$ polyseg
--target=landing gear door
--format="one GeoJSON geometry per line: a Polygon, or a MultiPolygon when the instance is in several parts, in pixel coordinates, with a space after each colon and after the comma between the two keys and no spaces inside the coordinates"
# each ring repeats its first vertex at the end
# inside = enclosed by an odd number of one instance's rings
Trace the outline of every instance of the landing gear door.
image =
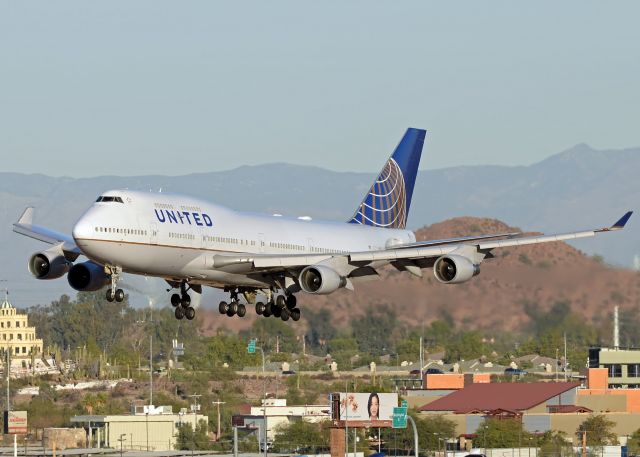
{"type": "Polygon", "coordinates": [[[156,223],[151,223],[150,226],[149,236],[150,238],[150,244],[155,245],[159,244],[158,243],[158,227],[156,223]]]}

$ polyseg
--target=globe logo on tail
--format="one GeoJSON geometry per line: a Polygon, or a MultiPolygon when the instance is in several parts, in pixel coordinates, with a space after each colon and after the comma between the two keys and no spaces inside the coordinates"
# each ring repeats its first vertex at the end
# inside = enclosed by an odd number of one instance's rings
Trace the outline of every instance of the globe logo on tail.
{"type": "Polygon", "coordinates": [[[358,208],[350,222],[388,228],[405,228],[406,224],[406,192],[404,176],[401,169],[392,157],[386,164],[384,168],[358,208]]]}

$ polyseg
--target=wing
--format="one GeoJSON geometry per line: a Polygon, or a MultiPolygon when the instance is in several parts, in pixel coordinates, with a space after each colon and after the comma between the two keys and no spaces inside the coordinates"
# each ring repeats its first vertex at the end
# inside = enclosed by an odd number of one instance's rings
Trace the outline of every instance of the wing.
{"type": "Polygon", "coordinates": [[[390,263],[400,270],[405,270],[420,276],[419,269],[431,266],[438,257],[455,252],[472,252],[481,258],[489,256],[492,250],[498,248],[571,240],[594,236],[599,233],[622,230],[632,214],[631,210],[610,227],[561,234],[515,237],[516,233],[508,233],[457,238],[420,242],[374,251],[353,252],[344,254],[245,254],[241,256],[229,255],[215,255],[213,261],[214,268],[232,267],[235,271],[256,272],[272,272],[303,268],[310,265],[327,262],[341,266],[341,270],[351,273],[359,268],[390,263]]]}
{"type": "Polygon", "coordinates": [[[72,237],[68,235],[54,231],[39,225],[33,224],[34,207],[27,207],[22,214],[17,222],[13,224],[13,231],[22,235],[53,245],[62,244],[62,249],[65,254],[71,257],[75,255],[77,257],[81,252],[72,237]]]}

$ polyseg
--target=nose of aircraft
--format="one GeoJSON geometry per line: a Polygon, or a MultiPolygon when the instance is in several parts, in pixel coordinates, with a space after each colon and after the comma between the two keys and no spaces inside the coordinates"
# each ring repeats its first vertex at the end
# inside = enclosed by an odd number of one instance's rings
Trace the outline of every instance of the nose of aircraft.
{"type": "Polygon", "coordinates": [[[95,225],[91,223],[88,212],[78,220],[74,226],[72,231],[72,235],[77,244],[81,244],[83,239],[84,240],[88,239],[94,236],[93,231],[95,230],[94,226],[95,225]]]}

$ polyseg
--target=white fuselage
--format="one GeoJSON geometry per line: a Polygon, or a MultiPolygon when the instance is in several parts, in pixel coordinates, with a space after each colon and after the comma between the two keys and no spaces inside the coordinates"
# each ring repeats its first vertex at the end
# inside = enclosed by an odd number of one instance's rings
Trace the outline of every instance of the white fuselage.
{"type": "Polygon", "coordinates": [[[230,268],[216,268],[214,256],[237,254],[325,254],[383,250],[391,245],[415,242],[414,233],[408,230],[389,229],[346,223],[330,222],[236,212],[230,209],[198,199],[170,194],[118,190],[106,192],[102,195],[116,198],[94,203],[75,225],[72,234],[78,246],[87,257],[96,263],[120,267],[126,272],[178,280],[188,278],[193,282],[218,287],[233,286],[265,287],[269,282],[260,275],[230,268]]]}

